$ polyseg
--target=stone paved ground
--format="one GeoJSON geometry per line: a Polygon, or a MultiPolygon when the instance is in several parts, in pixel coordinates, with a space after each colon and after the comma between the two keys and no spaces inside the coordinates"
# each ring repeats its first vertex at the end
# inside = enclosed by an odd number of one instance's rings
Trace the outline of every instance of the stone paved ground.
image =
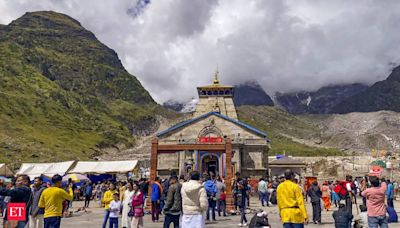
{"type": "MultiPolygon", "coordinates": [[[[89,228],[97,228],[101,227],[102,222],[103,210],[98,207],[98,203],[92,201],[91,205],[95,206],[88,209],[88,213],[78,214],[70,218],[63,218],[61,227],[66,228],[74,227],[89,228]]],[[[205,227],[211,228],[236,227],[239,222],[240,216],[236,215],[237,216],[219,217],[217,215],[217,223],[210,223],[205,227]]],[[[327,212],[323,211],[322,214],[322,219],[323,225],[308,224],[310,225],[306,226],[310,228],[315,227],[319,227],[330,228],[334,227],[332,215],[332,211],[327,212]]],[[[264,209],[269,212],[269,220],[273,228],[278,227],[282,227],[281,222],[280,224],[277,207],[275,206],[264,209]]],[[[162,222],[156,223],[151,223],[151,215],[145,215],[144,223],[144,227],[153,228],[157,228],[162,227],[162,222]]],[[[260,204],[257,198],[251,198],[251,208],[260,208],[260,204]]],[[[313,216],[312,215],[312,210],[311,205],[307,203],[307,209],[309,217],[313,216]]],[[[400,202],[395,202],[396,211],[400,212],[400,202]]],[[[78,202],[74,202],[74,208],[82,205],[82,201],[78,202]]],[[[400,227],[400,224],[390,224],[390,227],[400,227]]],[[[355,207],[353,205],[353,209],[355,216],[357,213],[355,207]]],[[[248,215],[246,219],[251,220],[251,215],[248,215]]]]}

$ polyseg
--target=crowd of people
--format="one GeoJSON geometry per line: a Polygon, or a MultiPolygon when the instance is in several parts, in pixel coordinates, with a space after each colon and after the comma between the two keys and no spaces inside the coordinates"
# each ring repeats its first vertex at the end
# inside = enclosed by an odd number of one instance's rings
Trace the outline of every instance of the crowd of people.
{"type": "Polygon", "coordinates": [[[52,177],[52,185],[44,184],[42,177],[36,177],[32,186],[29,176],[25,175],[21,175],[16,178],[14,183],[4,186],[4,184],[0,184],[1,210],[3,214],[3,227],[13,227],[22,228],[26,227],[41,228],[43,227],[47,228],[60,227],[61,219],[63,214],[63,210],[69,202],[72,202],[73,196],[72,184],[70,181],[63,190],[62,178],[59,174],[52,177]],[[7,205],[12,203],[23,203],[25,206],[26,217],[24,221],[10,220],[7,216],[7,205]]]}
{"type": "MultiPolygon", "coordinates": [[[[151,216],[154,223],[159,222],[161,213],[164,215],[163,227],[169,227],[171,223],[175,227],[205,227],[205,221],[209,220],[216,221],[216,211],[219,216],[227,216],[226,207],[226,187],[221,177],[205,174],[201,175],[197,172],[193,172],[187,177],[172,175],[169,178],[162,180],[157,176],[151,185],[149,180],[143,178],[138,181],[131,180],[124,182],[103,181],[96,183],[89,181],[78,184],[70,179],[64,184],[60,175],[54,175],[50,181],[45,183],[41,177],[36,177],[32,184],[28,175],[19,175],[15,181],[7,186],[0,180],[0,207],[4,220],[4,227],[39,227],[52,228],[60,227],[62,217],[69,216],[71,211],[74,200],[84,200],[84,208],[74,208],[80,211],[90,207],[93,200],[97,202],[104,210],[102,227],[143,227],[143,218],[145,211],[146,200],[149,200],[151,205],[151,216]],[[7,202],[14,202],[25,203],[27,214],[26,221],[9,221],[6,216],[7,202]],[[147,197],[150,188],[151,197],[147,197]]],[[[242,186],[240,179],[234,186],[242,186]]]]}
{"type": "MultiPolygon", "coordinates": [[[[198,171],[193,171],[187,176],[178,176],[172,173],[170,177],[163,180],[156,176],[151,185],[145,179],[132,187],[130,183],[120,183],[118,187],[111,183],[108,184],[108,191],[101,193],[103,206],[105,210],[104,214],[103,227],[106,227],[107,223],[110,219],[116,199],[117,194],[123,194],[125,197],[119,199],[122,203],[122,227],[130,227],[134,228],[143,226],[143,218],[144,213],[143,208],[147,199],[151,208],[151,219],[153,223],[160,223],[160,215],[164,215],[163,228],[169,228],[171,224],[175,227],[190,228],[196,227],[200,228],[204,227],[207,221],[212,223],[217,221],[217,217],[225,217],[228,213],[226,209],[226,185],[224,180],[219,176],[212,173],[204,173],[201,175],[198,171]],[[148,198],[145,196],[150,188],[151,196],[148,198]],[[131,188],[135,193],[136,189],[141,193],[136,193],[131,194],[131,188]]],[[[229,213],[240,213],[240,222],[239,226],[248,226],[246,214],[246,210],[249,205],[250,193],[251,188],[248,182],[248,178],[241,178],[240,173],[237,172],[231,184],[234,203],[234,211],[229,213]]],[[[253,225],[268,225],[266,213],[260,212],[252,218],[253,225]]],[[[116,220],[111,222],[115,224],[116,220]]]]}
{"type": "MultiPolygon", "coordinates": [[[[181,227],[205,227],[206,221],[213,222],[217,221],[217,216],[227,216],[226,185],[224,179],[217,175],[193,171],[187,177],[171,174],[170,178],[162,179],[157,177],[152,181],[145,179],[114,182],[106,181],[95,183],[87,181],[79,186],[70,179],[65,184],[60,175],[54,175],[50,182],[45,183],[41,177],[35,177],[32,184],[29,176],[21,175],[16,178],[14,183],[6,185],[0,179],[0,210],[3,214],[4,221],[4,227],[46,227],[60,227],[62,216],[68,216],[71,209],[73,200],[84,200],[84,207],[77,210],[86,210],[94,199],[104,210],[102,227],[117,227],[132,228],[143,227],[146,201],[151,205],[151,219],[153,223],[158,223],[163,214],[163,227],[168,228],[172,224],[174,228],[181,227]],[[7,203],[26,203],[26,221],[14,221],[8,220],[6,215],[7,203]],[[150,189],[151,196],[147,197],[150,189]]],[[[388,227],[388,222],[397,222],[397,214],[394,208],[394,198],[398,191],[397,184],[385,179],[374,176],[366,176],[362,179],[354,180],[352,176],[346,176],[346,180],[325,181],[320,184],[316,181],[307,187],[299,181],[291,170],[286,170],[284,175],[273,179],[265,178],[260,178],[256,186],[250,184],[250,180],[246,177],[242,178],[240,173],[236,173],[231,183],[233,202],[233,210],[228,214],[240,214],[240,226],[249,227],[265,226],[269,225],[266,213],[261,211],[253,216],[249,225],[247,216],[250,199],[253,191],[258,193],[261,207],[278,206],[280,217],[284,228],[297,228],[302,227],[310,221],[316,224],[322,224],[321,210],[331,211],[335,222],[335,227],[341,228],[358,227],[388,227]],[[308,200],[312,207],[312,218],[308,216],[305,204],[308,200]],[[357,214],[353,215],[353,205],[356,206],[357,214]],[[361,199],[358,204],[357,195],[361,199]],[[332,211],[332,207],[338,208],[332,211]]]]}
{"type": "MultiPolygon", "coordinates": [[[[345,180],[333,182],[325,181],[321,186],[316,180],[306,189],[296,181],[294,173],[290,170],[287,170],[276,187],[277,201],[281,220],[285,228],[298,228],[302,227],[310,221],[306,211],[305,201],[309,199],[312,206],[312,222],[316,224],[322,224],[321,215],[322,208],[320,203],[323,202],[325,211],[330,211],[332,202],[338,209],[332,213],[335,223],[335,228],[366,227],[374,228],[377,227],[387,228],[389,222],[397,222],[398,218],[393,203],[395,192],[394,184],[387,180],[373,176],[366,176],[359,182],[354,180],[352,176],[348,175],[345,180]],[[357,195],[362,196],[362,203],[358,205],[357,200],[357,195]],[[353,205],[357,205],[357,212],[356,216],[353,215],[353,205]]],[[[260,180],[258,187],[262,204],[264,205],[265,191],[267,184],[264,180],[260,180]]]]}

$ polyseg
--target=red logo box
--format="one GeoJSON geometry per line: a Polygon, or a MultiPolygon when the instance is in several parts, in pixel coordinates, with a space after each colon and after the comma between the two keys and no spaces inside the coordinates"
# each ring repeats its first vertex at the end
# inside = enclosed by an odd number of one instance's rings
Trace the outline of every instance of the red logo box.
{"type": "Polygon", "coordinates": [[[24,203],[8,203],[7,210],[7,219],[10,221],[25,221],[26,219],[26,204],[24,203]]]}

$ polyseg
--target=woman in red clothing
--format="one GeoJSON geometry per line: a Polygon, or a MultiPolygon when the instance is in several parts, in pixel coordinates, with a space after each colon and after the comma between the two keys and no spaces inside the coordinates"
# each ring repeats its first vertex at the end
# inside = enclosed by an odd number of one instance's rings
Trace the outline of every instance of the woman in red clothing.
{"type": "Polygon", "coordinates": [[[324,206],[327,211],[330,209],[331,202],[330,201],[330,196],[331,194],[329,186],[327,181],[325,181],[322,186],[321,189],[322,195],[322,199],[324,203],[324,206]]]}
{"type": "Polygon", "coordinates": [[[131,206],[131,214],[133,215],[131,224],[131,228],[136,228],[143,227],[143,220],[144,212],[143,205],[144,201],[143,197],[143,193],[140,192],[138,183],[134,181],[133,185],[133,189],[134,193],[132,197],[131,206]]]}

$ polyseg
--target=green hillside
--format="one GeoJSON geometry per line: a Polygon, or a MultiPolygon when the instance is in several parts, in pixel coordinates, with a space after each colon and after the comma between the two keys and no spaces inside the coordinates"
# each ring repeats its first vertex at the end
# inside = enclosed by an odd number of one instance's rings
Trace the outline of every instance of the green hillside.
{"type": "Polygon", "coordinates": [[[272,140],[271,147],[269,154],[274,155],[286,153],[286,155],[303,156],[325,156],[344,155],[341,151],[335,148],[322,148],[309,146],[294,141],[287,136],[290,136],[302,139],[315,139],[320,137],[320,130],[318,126],[301,117],[290,114],[275,107],[263,106],[242,106],[237,108],[239,119],[244,122],[268,133],[268,138],[272,140]]]}
{"type": "Polygon", "coordinates": [[[125,70],[115,52],[97,40],[93,33],[85,29],[75,20],[65,15],[53,12],[35,12],[26,14],[6,26],[0,26],[0,161],[15,164],[25,161],[59,161],[69,159],[87,159],[98,155],[101,148],[116,146],[129,146],[135,143],[132,133],[147,131],[156,123],[155,114],[173,115],[157,105],[137,79],[125,70]]]}

